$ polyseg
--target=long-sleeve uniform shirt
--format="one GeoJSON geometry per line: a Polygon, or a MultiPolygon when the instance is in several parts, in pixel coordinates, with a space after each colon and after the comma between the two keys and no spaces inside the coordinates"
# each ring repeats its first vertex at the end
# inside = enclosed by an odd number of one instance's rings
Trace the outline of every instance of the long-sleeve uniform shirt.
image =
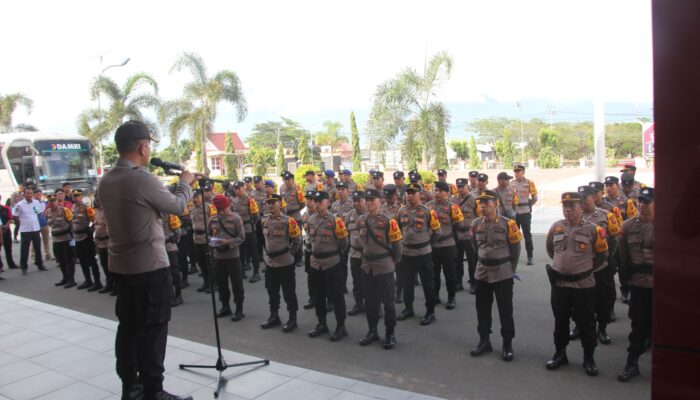
{"type": "Polygon", "coordinates": [[[653,223],[649,222],[643,222],[639,217],[635,217],[624,222],[622,226],[622,234],[620,246],[620,251],[622,256],[630,267],[631,273],[630,284],[638,287],[649,288],[653,288],[654,242],[654,234],[653,223]]]}
{"type": "Polygon", "coordinates": [[[301,229],[294,218],[281,214],[276,217],[271,214],[266,216],[262,220],[262,228],[265,239],[265,244],[264,261],[267,267],[271,268],[288,266],[294,264],[294,258],[293,254],[296,254],[301,246],[301,229]]]}
{"type": "Polygon", "coordinates": [[[182,225],[181,221],[178,216],[170,213],[163,213],[162,218],[166,247],[166,252],[174,252],[178,251],[177,243],[178,243],[182,234],[182,225]]]}
{"type": "Polygon", "coordinates": [[[194,206],[190,212],[190,217],[193,229],[193,242],[196,244],[206,244],[206,231],[205,218],[204,214],[206,209],[206,221],[216,218],[217,212],[216,208],[210,204],[206,204],[203,209],[201,204],[198,206],[194,206]]]}
{"type": "Polygon", "coordinates": [[[432,245],[434,249],[452,246],[456,245],[454,234],[454,229],[461,229],[464,225],[464,217],[458,205],[451,203],[449,199],[442,202],[436,200],[430,201],[427,205],[427,207],[436,212],[439,218],[441,235],[432,245]]]}
{"type": "Polygon", "coordinates": [[[624,194],[620,192],[617,197],[613,198],[609,197],[605,197],[605,201],[609,202],[615,206],[620,210],[622,214],[623,220],[627,220],[634,217],[638,215],[638,211],[634,202],[634,200],[629,198],[624,194]]]}
{"type": "Polygon", "coordinates": [[[95,212],[93,208],[88,206],[81,202],[78,202],[73,205],[73,210],[72,230],[75,236],[76,243],[87,239],[91,235],[90,230],[90,223],[94,220],[95,212]]]}
{"type": "Polygon", "coordinates": [[[298,223],[301,219],[301,210],[305,207],[304,198],[304,194],[300,191],[298,186],[293,182],[291,189],[285,185],[280,186],[279,190],[284,202],[286,205],[286,214],[295,219],[298,223]]]}
{"type": "Polygon", "coordinates": [[[373,216],[368,213],[361,215],[357,223],[358,227],[359,239],[357,242],[361,248],[362,258],[361,268],[365,273],[376,275],[390,273],[394,272],[396,263],[398,263],[401,257],[401,246],[402,234],[397,222],[392,218],[388,218],[386,215],[379,213],[373,216]]]}
{"type": "Polygon", "coordinates": [[[310,266],[315,269],[320,270],[325,270],[333,267],[340,263],[340,252],[346,251],[349,242],[348,238],[349,234],[343,220],[328,212],[323,213],[317,212],[310,217],[307,223],[312,252],[310,266]]]}
{"type": "Polygon", "coordinates": [[[462,213],[464,220],[462,224],[454,228],[457,241],[463,241],[470,240],[469,229],[473,221],[476,217],[476,200],[470,193],[466,196],[453,197],[451,200],[453,204],[457,205],[462,213]]]}
{"type": "Polygon", "coordinates": [[[259,207],[255,200],[246,195],[241,197],[236,196],[231,199],[231,209],[241,218],[246,234],[251,234],[259,218],[259,207]]]}
{"type": "Polygon", "coordinates": [[[472,221],[470,228],[471,243],[478,253],[478,262],[475,272],[475,280],[493,283],[512,278],[516,269],[520,253],[522,235],[515,221],[498,215],[495,221],[491,222],[485,217],[480,217],[472,221]]]}
{"type": "Polygon", "coordinates": [[[109,244],[109,237],[107,231],[107,222],[104,213],[103,209],[96,209],[95,216],[93,224],[94,228],[94,241],[97,247],[97,248],[104,249],[108,248],[109,244]]]}
{"type": "Polygon", "coordinates": [[[244,243],[246,234],[241,217],[235,213],[227,214],[219,213],[210,220],[210,229],[212,236],[220,241],[220,245],[212,246],[214,250],[213,259],[232,259],[240,257],[239,246],[244,243]]]}
{"type": "MultiPolygon", "coordinates": [[[[608,255],[612,255],[617,251],[618,245],[618,236],[620,232],[620,227],[614,214],[603,209],[599,208],[595,208],[593,212],[589,213],[583,213],[582,217],[584,221],[590,222],[598,226],[606,232],[606,239],[608,246],[608,255]]],[[[599,264],[594,265],[594,273],[603,269],[608,265],[608,259],[599,259],[599,264]]]]}
{"type": "Polygon", "coordinates": [[[401,229],[403,238],[402,243],[402,255],[411,256],[419,256],[432,253],[432,249],[431,242],[435,242],[439,239],[441,232],[441,225],[440,220],[436,212],[423,205],[419,205],[415,207],[407,205],[398,210],[398,222],[401,229]]]}
{"type": "Polygon", "coordinates": [[[589,288],[595,286],[595,279],[592,273],[595,265],[599,265],[608,255],[608,250],[605,230],[583,219],[575,226],[570,225],[568,221],[563,219],[554,223],[547,234],[546,247],[548,254],[553,260],[552,268],[559,275],[555,281],[555,286],[578,288],[589,288]],[[567,277],[576,276],[580,274],[581,278],[573,281],[562,279],[567,277]]]}
{"type": "Polygon", "coordinates": [[[508,218],[514,219],[516,215],[516,204],[519,203],[519,198],[513,186],[508,186],[502,188],[499,186],[492,190],[497,193],[499,197],[500,204],[499,205],[499,214],[504,216],[508,218]]]}
{"type": "Polygon", "coordinates": [[[537,191],[534,182],[526,178],[522,178],[522,180],[513,179],[510,184],[513,189],[517,198],[517,203],[514,202],[516,214],[524,214],[532,212],[532,205],[538,201],[537,191]]]}
{"type": "Polygon", "coordinates": [[[349,233],[350,243],[349,258],[362,258],[362,247],[359,242],[360,238],[359,234],[358,223],[359,219],[362,214],[358,213],[356,209],[352,209],[346,216],[345,222],[349,233]]]}
{"type": "Polygon", "coordinates": [[[69,241],[71,240],[71,229],[70,224],[73,218],[71,209],[66,207],[57,206],[54,210],[50,207],[45,210],[45,214],[47,218],[48,225],[50,228],[53,242],[59,243],[69,241]]]}
{"type": "Polygon", "coordinates": [[[347,216],[354,208],[353,200],[348,197],[345,201],[339,199],[334,202],[331,206],[331,212],[338,217],[342,218],[347,226],[347,216]]]}

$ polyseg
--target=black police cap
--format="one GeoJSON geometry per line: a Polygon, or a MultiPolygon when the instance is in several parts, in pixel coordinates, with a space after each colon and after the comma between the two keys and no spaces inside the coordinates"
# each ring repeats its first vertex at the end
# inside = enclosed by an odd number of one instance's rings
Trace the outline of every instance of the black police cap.
{"type": "Polygon", "coordinates": [[[322,191],[317,191],[314,195],[314,200],[317,201],[321,201],[325,199],[329,199],[329,195],[328,192],[322,191]]]}
{"type": "Polygon", "coordinates": [[[476,178],[478,177],[479,173],[479,172],[474,170],[469,172],[469,177],[476,178]]]}
{"type": "Polygon", "coordinates": [[[252,182],[252,178],[250,177],[245,177],[244,180],[245,183],[250,183],[252,182]]]}
{"type": "Polygon", "coordinates": [[[654,201],[654,188],[650,187],[645,187],[640,190],[640,192],[638,200],[642,202],[647,202],[649,203],[654,201]]]}
{"type": "Polygon", "coordinates": [[[589,186],[595,189],[596,191],[596,192],[605,190],[604,189],[604,184],[601,182],[595,181],[591,181],[593,182],[589,182],[589,186]]]}
{"type": "Polygon", "coordinates": [[[443,169],[438,169],[437,173],[439,177],[440,176],[445,176],[447,175],[447,171],[443,169]]]}
{"type": "Polygon", "coordinates": [[[390,196],[396,193],[397,189],[395,185],[391,184],[388,184],[383,187],[383,193],[388,196],[390,196]]]}
{"type": "Polygon", "coordinates": [[[594,195],[598,192],[597,191],[596,189],[588,185],[584,185],[586,186],[579,186],[577,190],[583,197],[590,195],[594,195]]]}
{"type": "Polygon", "coordinates": [[[464,178],[458,178],[456,181],[456,185],[459,187],[466,186],[468,185],[468,179],[464,178]]]}
{"type": "Polygon", "coordinates": [[[488,175],[484,173],[480,173],[478,176],[478,181],[488,181],[488,175]]]}
{"type": "Polygon", "coordinates": [[[352,193],[353,199],[353,200],[357,200],[362,199],[365,197],[365,192],[363,191],[355,191],[352,193]]]}
{"type": "Polygon", "coordinates": [[[393,178],[395,179],[399,179],[404,177],[404,172],[402,171],[395,171],[393,174],[393,178]]]}
{"type": "Polygon", "coordinates": [[[137,140],[152,140],[152,136],[147,126],[144,122],[133,120],[124,123],[118,127],[115,133],[114,140],[117,145],[137,140]]]}
{"type": "Polygon", "coordinates": [[[619,178],[618,178],[614,176],[608,176],[606,177],[605,178],[605,184],[619,184],[619,178]]]}
{"type": "Polygon", "coordinates": [[[380,198],[381,196],[380,192],[378,190],[374,189],[366,189],[365,192],[365,198],[368,199],[380,198]]]}
{"type": "Polygon", "coordinates": [[[437,190],[443,191],[446,192],[450,192],[450,188],[448,184],[449,183],[439,181],[434,184],[434,188],[437,190]]]}

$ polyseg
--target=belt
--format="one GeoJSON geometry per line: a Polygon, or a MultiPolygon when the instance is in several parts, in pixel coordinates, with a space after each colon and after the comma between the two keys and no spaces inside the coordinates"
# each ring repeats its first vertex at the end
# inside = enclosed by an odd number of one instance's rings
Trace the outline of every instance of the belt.
{"type": "Polygon", "coordinates": [[[362,248],[354,246],[351,245],[350,247],[355,250],[359,252],[362,252],[363,250],[362,248]]]}
{"type": "Polygon", "coordinates": [[[287,213],[292,213],[300,211],[300,208],[296,208],[298,209],[287,209],[287,213]]]}
{"type": "Polygon", "coordinates": [[[465,232],[469,230],[469,227],[463,227],[455,226],[454,229],[459,232],[465,232]]]}
{"type": "Polygon", "coordinates": [[[491,267],[496,266],[498,266],[510,261],[510,258],[492,259],[483,258],[479,258],[479,261],[482,265],[491,267]]]}
{"type": "Polygon", "coordinates": [[[653,265],[647,264],[633,264],[629,265],[631,266],[633,270],[631,271],[632,273],[647,274],[652,274],[653,270],[653,265]]]}
{"type": "Polygon", "coordinates": [[[530,203],[528,202],[524,203],[520,202],[522,203],[517,203],[517,206],[530,206],[530,203]]]}
{"type": "Polygon", "coordinates": [[[554,275],[556,279],[567,282],[576,282],[581,280],[589,276],[593,273],[592,269],[587,271],[575,274],[563,274],[555,270],[551,266],[547,266],[548,271],[554,275]]]}
{"type": "Polygon", "coordinates": [[[66,234],[70,232],[70,229],[64,229],[66,230],[56,231],[51,231],[51,235],[54,236],[61,236],[66,234]]]}
{"type": "Polygon", "coordinates": [[[337,251],[330,251],[332,252],[316,253],[312,253],[313,256],[318,259],[323,259],[332,257],[339,254],[339,252],[337,251]]]}
{"type": "Polygon", "coordinates": [[[88,233],[90,232],[90,228],[89,227],[84,229],[78,230],[77,230],[73,233],[77,234],[75,235],[80,234],[88,233]]]}
{"type": "Polygon", "coordinates": [[[102,237],[95,237],[95,239],[101,241],[109,239],[109,236],[106,236],[102,237]]]}
{"type": "Polygon", "coordinates": [[[268,257],[272,258],[275,257],[288,253],[290,249],[287,247],[285,247],[285,248],[279,251],[273,252],[269,252],[267,253],[268,257]]]}
{"type": "Polygon", "coordinates": [[[411,249],[420,249],[430,245],[430,241],[425,241],[425,242],[414,244],[404,244],[406,248],[411,249]]]}
{"type": "Polygon", "coordinates": [[[363,254],[363,259],[369,261],[373,261],[391,257],[391,253],[387,252],[386,253],[374,254],[363,254]]]}
{"type": "Polygon", "coordinates": [[[204,234],[207,232],[204,230],[194,229],[194,232],[197,234],[204,234]]]}
{"type": "Polygon", "coordinates": [[[438,242],[447,241],[445,240],[453,239],[453,236],[451,235],[442,235],[438,240],[438,242]]]}

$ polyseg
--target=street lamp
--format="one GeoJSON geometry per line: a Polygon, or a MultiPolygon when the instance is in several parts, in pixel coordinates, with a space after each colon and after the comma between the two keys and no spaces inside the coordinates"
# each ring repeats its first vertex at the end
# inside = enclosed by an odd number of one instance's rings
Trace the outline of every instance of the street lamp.
{"type": "Polygon", "coordinates": [[[519,101],[517,101],[516,104],[519,111],[520,124],[521,142],[521,161],[524,165],[525,162],[524,153],[524,148],[525,146],[523,129],[522,110],[522,103],[519,101]]]}
{"type": "MultiPolygon", "coordinates": [[[[103,141],[101,137],[99,141],[100,163],[100,170],[101,174],[104,174],[104,162],[103,145],[103,141]]],[[[122,63],[118,64],[114,64],[103,68],[100,75],[104,75],[107,70],[114,67],[122,67],[126,65],[130,60],[130,58],[126,58],[122,63]]],[[[100,123],[102,122],[101,109],[101,97],[98,91],[98,114],[100,117],[100,123]]],[[[100,56],[100,61],[101,67],[103,62],[103,58],[104,57],[100,56]]]]}

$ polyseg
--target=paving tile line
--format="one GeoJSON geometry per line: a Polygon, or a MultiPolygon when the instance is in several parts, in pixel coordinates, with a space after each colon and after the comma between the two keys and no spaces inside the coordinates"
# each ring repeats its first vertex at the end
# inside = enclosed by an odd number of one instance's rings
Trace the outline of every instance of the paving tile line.
{"type": "MultiPolygon", "coordinates": [[[[113,335],[117,327],[117,322],[107,319],[6,293],[0,291],[0,325],[6,324],[20,328],[3,336],[25,331],[63,342],[65,346],[57,347],[26,357],[21,357],[5,352],[18,360],[9,364],[25,361],[37,366],[47,371],[57,372],[74,381],[71,385],[82,383],[116,395],[112,390],[94,385],[89,381],[105,373],[83,379],[65,375],[62,371],[66,366],[83,361],[86,357],[52,368],[33,363],[31,359],[73,346],[77,346],[91,353],[113,355],[113,347],[102,351],[83,345],[108,335],[113,335]],[[75,325],[59,334],[47,334],[45,327],[54,324],[67,323],[63,321],[73,321],[107,330],[103,335],[74,343],[63,339],[76,330],[85,329],[85,325],[75,325]],[[32,311],[26,320],[13,321],[16,317],[27,315],[28,309],[32,311]],[[42,314],[55,316],[59,318],[49,318],[45,321],[41,320],[42,314]],[[7,304],[13,304],[17,307],[2,307],[7,304]]],[[[237,377],[260,370],[283,378],[278,384],[258,394],[253,398],[263,398],[269,393],[296,380],[304,383],[326,387],[340,392],[327,399],[371,399],[386,400],[397,399],[406,400],[439,399],[434,397],[365,382],[271,361],[269,367],[251,366],[233,371],[224,376],[234,384],[237,377]]],[[[216,382],[216,374],[199,371],[185,371],[177,369],[166,373],[166,381],[170,377],[187,381],[199,387],[192,392],[201,392],[203,388],[214,389],[216,382]]],[[[215,347],[168,335],[168,346],[202,356],[199,362],[214,361],[217,351],[215,347]]],[[[253,356],[221,349],[225,358],[243,361],[257,359],[253,356]]],[[[0,388],[30,379],[40,374],[35,374],[4,385],[0,388]]],[[[46,396],[45,392],[37,397],[46,396]]],[[[4,399],[0,393],[0,400],[4,399]]],[[[239,395],[228,393],[243,398],[239,395]]]]}

